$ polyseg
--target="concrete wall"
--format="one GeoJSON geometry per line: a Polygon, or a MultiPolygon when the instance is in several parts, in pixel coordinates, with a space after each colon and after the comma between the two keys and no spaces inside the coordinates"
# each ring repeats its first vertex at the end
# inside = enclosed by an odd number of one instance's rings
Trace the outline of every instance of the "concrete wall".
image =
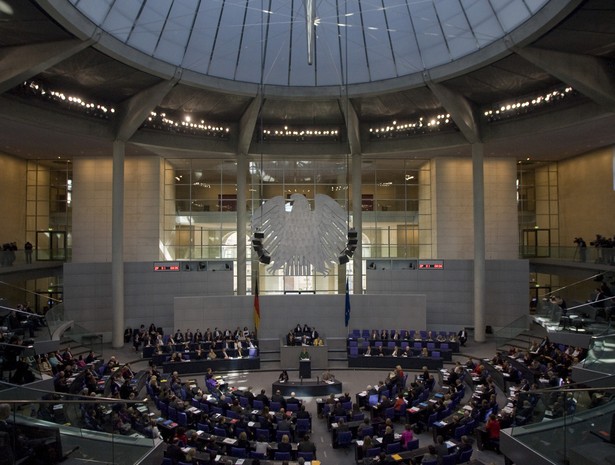
{"type": "Polygon", "coordinates": [[[0,228],[0,244],[8,242],[16,242],[21,250],[26,240],[25,235],[26,199],[26,161],[19,159],[0,153],[0,165],[2,168],[2,181],[0,185],[0,218],[2,218],[2,224],[0,228]]]}
{"type": "MultiPolygon", "coordinates": [[[[153,262],[125,263],[125,322],[127,327],[138,327],[142,324],[148,326],[152,322],[168,331],[174,327],[173,310],[175,296],[231,295],[233,291],[233,271],[199,271],[153,272],[153,262]]],[[[110,340],[112,324],[111,281],[111,263],[71,263],[64,266],[64,281],[65,315],[66,319],[73,319],[81,326],[90,331],[103,333],[106,340],[110,340]]]]}
{"type": "Polygon", "coordinates": [[[579,236],[583,237],[588,243],[595,238],[596,233],[611,238],[615,233],[615,218],[612,207],[615,203],[614,167],[615,147],[609,147],[559,162],[558,167],[560,238],[560,245],[574,247],[573,238],[579,236]]]}
{"type": "MultiPolygon", "coordinates": [[[[77,158],[73,165],[73,262],[79,263],[94,262],[111,262],[112,180],[112,158],[77,158]]],[[[156,157],[137,157],[125,159],[125,193],[124,230],[125,234],[124,255],[126,261],[157,260],[160,255],[159,249],[162,199],[163,193],[161,160],[156,157]]]]}
{"type": "MultiPolygon", "coordinates": [[[[432,160],[432,197],[433,257],[444,259],[471,259],[474,254],[472,161],[467,159],[457,159],[440,158],[432,160]]],[[[518,225],[515,188],[516,170],[514,160],[498,159],[486,159],[484,166],[485,192],[485,237],[486,257],[492,259],[515,259],[518,255],[518,225]]]]}
{"type": "MultiPolygon", "coordinates": [[[[323,338],[346,337],[349,330],[354,328],[361,329],[383,328],[392,329],[424,329],[426,325],[426,306],[425,296],[417,294],[391,295],[351,295],[351,316],[348,329],[345,326],[345,295],[289,295],[259,296],[261,323],[258,338],[282,338],[298,324],[315,327],[323,338]]],[[[252,296],[201,296],[197,297],[175,297],[174,327],[184,330],[187,328],[203,330],[216,327],[234,330],[237,326],[253,328],[253,306],[254,300],[252,296]]]]}
{"type": "MultiPolygon", "coordinates": [[[[427,316],[427,329],[456,330],[463,326],[473,326],[473,260],[444,260],[444,270],[367,270],[367,293],[372,294],[383,294],[387,295],[413,293],[426,294],[427,316]]],[[[486,312],[485,323],[496,328],[501,327],[528,313],[529,303],[529,263],[525,260],[488,260],[486,264],[486,312]]]]}

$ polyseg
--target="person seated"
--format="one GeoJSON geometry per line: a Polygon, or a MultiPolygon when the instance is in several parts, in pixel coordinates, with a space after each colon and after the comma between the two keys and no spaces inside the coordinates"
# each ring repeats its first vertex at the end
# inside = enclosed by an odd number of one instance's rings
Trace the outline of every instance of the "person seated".
{"type": "Polygon", "coordinates": [[[289,436],[285,433],[282,437],[280,442],[278,442],[277,447],[278,452],[286,452],[291,453],[292,451],[292,445],[291,445],[289,436]]]}
{"type": "Polygon", "coordinates": [[[285,383],[289,381],[289,376],[287,372],[287,370],[283,370],[280,374],[278,380],[279,383],[285,383]]]}
{"type": "Polygon", "coordinates": [[[295,336],[293,332],[291,331],[290,330],[286,337],[286,345],[289,346],[294,346],[295,344],[295,336]]]}
{"type": "Polygon", "coordinates": [[[335,380],[335,375],[330,372],[330,370],[326,370],[321,376],[322,381],[327,382],[334,382],[335,380]]]}

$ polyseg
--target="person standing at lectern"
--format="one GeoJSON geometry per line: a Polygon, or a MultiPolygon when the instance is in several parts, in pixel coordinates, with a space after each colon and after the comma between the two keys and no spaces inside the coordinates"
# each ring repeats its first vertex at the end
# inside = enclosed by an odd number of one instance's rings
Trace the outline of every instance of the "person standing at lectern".
{"type": "Polygon", "coordinates": [[[305,347],[303,347],[302,350],[299,355],[299,360],[310,360],[310,357],[309,353],[305,347]]]}

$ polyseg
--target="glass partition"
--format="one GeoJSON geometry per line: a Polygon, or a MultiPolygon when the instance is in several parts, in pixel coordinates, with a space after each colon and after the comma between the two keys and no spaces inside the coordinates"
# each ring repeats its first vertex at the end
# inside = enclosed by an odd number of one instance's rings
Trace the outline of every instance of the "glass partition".
{"type": "Polygon", "coordinates": [[[514,418],[514,426],[509,430],[512,437],[539,455],[553,463],[560,464],[593,463],[597,464],[608,463],[607,458],[612,452],[612,442],[615,438],[615,431],[613,427],[613,417],[615,413],[615,388],[578,388],[565,387],[561,388],[531,391],[519,394],[516,403],[516,408],[512,409],[514,418]]]}
{"type": "MultiPolygon", "coordinates": [[[[95,396],[79,396],[39,390],[21,386],[17,388],[5,383],[0,383],[0,419],[6,420],[10,431],[10,453],[14,458],[7,463],[19,462],[28,463],[59,463],[69,456],[76,459],[126,465],[138,463],[147,455],[157,442],[152,433],[158,416],[150,412],[146,403],[134,401],[121,401],[95,396]]],[[[9,448],[3,448],[3,453],[9,453],[9,448]]]]}

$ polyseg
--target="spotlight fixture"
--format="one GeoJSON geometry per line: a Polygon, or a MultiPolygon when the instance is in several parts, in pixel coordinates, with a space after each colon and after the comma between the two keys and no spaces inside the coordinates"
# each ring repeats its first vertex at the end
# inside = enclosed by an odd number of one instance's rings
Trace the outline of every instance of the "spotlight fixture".
{"type": "Polygon", "coordinates": [[[259,257],[259,261],[264,264],[268,264],[272,261],[268,251],[263,247],[264,233],[259,231],[255,231],[253,235],[252,242],[253,249],[256,255],[259,257]]]}
{"type": "Polygon", "coordinates": [[[340,265],[348,263],[350,258],[352,257],[358,245],[358,233],[353,227],[348,231],[347,236],[348,240],[346,246],[338,258],[338,261],[340,265]]]}

